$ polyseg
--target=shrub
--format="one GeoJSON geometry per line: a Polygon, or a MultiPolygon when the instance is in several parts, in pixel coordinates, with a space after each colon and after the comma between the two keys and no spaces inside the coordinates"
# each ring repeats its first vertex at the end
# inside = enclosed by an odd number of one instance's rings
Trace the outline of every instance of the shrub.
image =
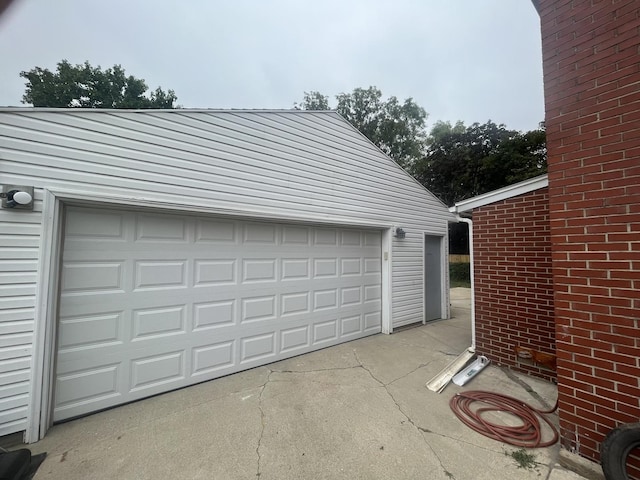
{"type": "Polygon", "coordinates": [[[470,263],[449,263],[450,285],[452,287],[470,287],[470,263]]]}

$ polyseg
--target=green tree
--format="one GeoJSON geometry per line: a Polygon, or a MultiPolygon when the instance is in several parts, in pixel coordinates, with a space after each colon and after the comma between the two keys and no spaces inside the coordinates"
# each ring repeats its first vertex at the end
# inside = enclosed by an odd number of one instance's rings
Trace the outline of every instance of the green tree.
{"type": "Polygon", "coordinates": [[[466,128],[463,122],[459,120],[453,125],[448,121],[444,121],[438,120],[432,127],[429,134],[428,141],[429,144],[433,144],[437,143],[442,140],[446,136],[452,134],[461,134],[465,132],[466,128]]]}
{"type": "Polygon", "coordinates": [[[448,122],[438,122],[433,126],[429,136],[427,154],[412,166],[411,174],[449,206],[458,201],[484,193],[545,173],[546,163],[545,133],[543,129],[521,133],[489,121],[484,124],[474,123],[466,128],[462,122],[458,122],[453,126],[448,122]]]}
{"type": "MultiPolygon", "coordinates": [[[[383,101],[381,90],[372,86],[367,89],[357,88],[350,93],[343,93],[336,96],[337,103],[336,111],[340,114],[364,135],[401,166],[408,168],[424,156],[427,136],[425,125],[427,114],[425,110],[414,102],[411,97],[401,102],[394,95],[383,101]]],[[[329,109],[328,97],[316,91],[306,92],[304,98],[299,107],[306,110],[318,110],[329,109]]]]}
{"type": "Polygon", "coordinates": [[[49,107],[62,108],[66,107],[139,109],[152,108],[175,108],[176,96],[173,90],[163,91],[160,87],[146,95],[148,87],[144,80],[126,75],[124,69],[119,65],[103,70],[99,67],[92,67],[87,60],[84,64],[72,65],[66,59],[58,63],[55,72],[37,66],[29,71],[21,71],[20,76],[26,79],[26,89],[22,101],[37,107],[49,107]]]}
{"type": "Polygon", "coordinates": [[[513,136],[501,142],[495,153],[486,160],[484,167],[489,176],[485,181],[488,187],[495,189],[546,173],[547,169],[546,158],[546,131],[541,128],[536,130],[529,131],[524,133],[518,132],[513,136]]]}
{"type": "Polygon", "coordinates": [[[304,92],[303,100],[300,104],[294,103],[294,107],[297,109],[312,110],[330,110],[329,101],[329,97],[324,95],[317,91],[312,91],[310,92],[304,92]]]}

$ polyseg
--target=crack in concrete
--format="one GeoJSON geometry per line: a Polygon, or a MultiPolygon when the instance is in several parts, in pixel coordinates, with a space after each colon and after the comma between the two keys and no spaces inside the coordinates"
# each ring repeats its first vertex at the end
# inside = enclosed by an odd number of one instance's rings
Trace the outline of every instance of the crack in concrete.
{"type": "MultiPolygon", "coordinates": [[[[371,378],[383,388],[398,410],[405,418],[407,422],[419,432],[427,448],[431,451],[438,462],[442,470],[447,477],[455,480],[453,474],[447,470],[442,460],[426,438],[429,435],[434,435],[471,446],[489,452],[496,453],[496,450],[478,445],[460,438],[454,437],[430,430],[416,424],[410,416],[405,412],[388,387],[398,381],[427,366],[432,362],[421,364],[405,374],[389,382],[385,383],[372,372],[361,360],[356,349],[351,350],[358,365],[346,367],[321,368],[306,370],[270,370],[266,380],[260,387],[258,406],[261,414],[261,429],[256,449],[257,459],[257,478],[261,477],[261,457],[260,450],[265,429],[265,414],[262,405],[263,395],[268,383],[272,381],[271,377],[273,373],[308,374],[312,373],[359,369],[366,371],[371,378]]],[[[506,368],[501,368],[505,375],[512,381],[520,386],[543,405],[547,408],[550,408],[549,404],[527,383],[506,368]]],[[[539,467],[547,469],[545,480],[549,480],[556,463],[553,459],[550,465],[536,462],[539,467]]],[[[458,355],[440,350],[439,352],[447,356],[458,355]]]]}
{"type": "Polygon", "coordinates": [[[432,340],[450,349],[455,350],[456,348],[455,346],[448,343],[443,340],[436,337],[432,334],[429,332],[425,332],[425,335],[431,339],[432,340]]]}
{"type": "Polygon", "coordinates": [[[304,374],[308,373],[325,372],[330,371],[349,370],[354,369],[361,368],[361,364],[348,367],[338,367],[318,369],[304,370],[274,370],[271,372],[280,373],[297,373],[304,374]]]}
{"type": "Polygon", "coordinates": [[[358,363],[360,368],[364,369],[373,379],[386,389],[386,385],[372,373],[370,369],[365,366],[360,359],[358,355],[356,350],[354,348],[353,352],[356,359],[358,363]]]}
{"type": "Polygon", "coordinates": [[[457,353],[447,352],[442,350],[438,350],[439,353],[441,353],[446,356],[456,356],[456,357],[460,355],[460,354],[458,351],[457,353]]]}
{"type": "Polygon", "coordinates": [[[512,381],[521,387],[547,409],[547,410],[553,408],[550,404],[527,383],[519,377],[507,367],[501,367],[502,372],[512,381]]]}
{"type": "Polygon", "coordinates": [[[264,410],[262,404],[263,398],[263,394],[265,390],[267,385],[270,381],[270,378],[273,371],[269,369],[269,372],[265,381],[262,385],[259,395],[258,404],[258,409],[260,410],[261,424],[261,429],[256,448],[257,462],[257,471],[256,476],[258,479],[261,475],[261,457],[260,450],[265,429],[265,415],[264,410]]]}
{"type": "MultiPolygon", "coordinates": [[[[427,439],[427,435],[434,435],[471,446],[488,452],[497,453],[493,449],[484,447],[462,439],[439,433],[417,425],[403,409],[388,387],[398,381],[427,366],[432,362],[421,364],[405,374],[389,382],[385,383],[372,372],[361,360],[356,349],[351,350],[358,365],[339,367],[304,370],[270,370],[266,380],[260,387],[259,400],[258,404],[261,414],[261,430],[256,449],[257,459],[257,477],[261,477],[261,457],[260,450],[265,428],[265,415],[262,405],[263,395],[268,383],[272,381],[271,377],[273,373],[308,374],[312,373],[345,370],[361,369],[367,372],[370,377],[383,388],[398,410],[406,419],[420,434],[427,447],[437,460],[442,470],[448,478],[455,479],[451,472],[447,470],[442,460],[427,439]]],[[[549,408],[547,403],[531,386],[507,369],[502,370],[508,378],[523,388],[542,404],[549,408]]],[[[548,469],[545,480],[548,480],[554,467],[538,463],[539,466],[548,469]]],[[[445,351],[439,351],[445,355],[450,356],[457,355],[445,351]]]]}
{"type": "MultiPolygon", "coordinates": [[[[468,445],[489,452],[496,453],[496,450],[490,449],[462,439],[442,434],[417,425],[402,408],[394,396],[387,387],[391,385],[395,382],[428,365],[428,363],[420,365],[406,374],[386,384],[376,377],[370,369],[364,365],[358,355],[356,350],[354,349],[353,353],[360,367],[368,373],[380,386],[384,388],[387,394],[395,404],[397,409],[418,432],[420,432],[425,444],[433,454],[439,463],[442,470],[448,478],[455,479],[453,475],[445,466],[440,457],[425,437],[427,435],[435,435],[468,445]]],[[[548,404],[525,382],[514,375],[513,380],[524,388],[544,405],[548,404]]],[[[551,474],[552,467],[546,466],[548,469],[546,480],[548,479],[551,474]]],[[[542,467],[545,464],[538,464],[542,467]]]]}
{"type": "Polygon", "coordinates": [[[554,469],[558,468],[562,468],[562,467],[558,462],[558,454],[559,452],[554,453],[556,454],[552,454],[550,460],[548,464],[545,464],[540,462],[539,465],[544,467],[547,468],[547,474],[544,480],[549,480],[554,469]]]}
{"type": "MultiPolygon", "coordinates": [[[[550,410],[552,407],[535,389],[507,367],[500,367],[501,370],[507,378],[524,389],[529,394],[542,405],[545,410],[550,410]]],[[[556,467],[557,463],[557,459],[552,456],[550,463],[546,464],[538,462],[535,464],[548,469],[544,480],[549,480],[553,471],[556,467]]]]}
{"type": "Polygon", "coordinates": [[[443,434],[435,431],[420,427],[417,428],[421,431],[426,434],[432,435],[447,439],[479,449],[487,452],[494,453],[499,453],[497,450],[473,443],[474,442],[467,441],[459,437],[455,437],[443,434]]]}
{"type": "MultiPolygon", "coordinates": [[[[364,365],[360,359],[355,349],[353,349],[354,355],[361,368],[368,372],[371,377],[383,387],[389,397],[394,403],[399,411],[406,419],[419,433],[425,444],[434,455],[443,471],[449,478],[454,478],[450,472],[444,467],[442,460],[421,432],[426,430],[416,424],[402,408],[388,388],[389,385],[399,379],[397,379],[390,383],[386,384],[376,377],[371,370],[364,365]]],[[[422,367],[419,367],[399,378],[403,378],[422,367]]]]}
{"type": "Polygon", "coordinates": [[[420,364],[415,368],[409,372],[393,380],[387,384],[386,385],[386,386],[391,385],[396,382],[407,377],[420,369],[429,365],[433,362],[426,362],[428,363],[420,364]]]}
{"type": "Polygon", "coordinates": [[[550,479],[552,473],[555,468],[556,462],[553,462],[553,465],[549,466],[546,467],[548,467],[548,471],[546,476],[544,480],[549,480],[549,477],[550,479]]]}

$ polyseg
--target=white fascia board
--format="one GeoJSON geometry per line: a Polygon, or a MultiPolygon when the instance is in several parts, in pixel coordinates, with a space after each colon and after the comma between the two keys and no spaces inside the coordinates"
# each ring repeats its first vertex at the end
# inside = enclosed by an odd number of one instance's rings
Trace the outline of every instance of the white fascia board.
{"type": "Polygon", "coordinates": [[[452,213],[456,213],[467,212],[479,207],[528,193],[548,186],[548,177],[547,174],[536,177],[474,197],[458,202],[454,206],[449,209],[452,213]]]}
{"type": "Polygon", "coordinates": [[[290,109],[263,109],[259,108],[253,109],[242,108],[236,109],[202,108],[196,108],[138,109],[100,108],[58,107],[5,106],[0,106],[0,113],[21,113],[34,112],[57,113],[75,113],[93,115],[102,115],[112,113],[132,113],[147,114],[151,115],[159,113],[172,113],[176,114],[193,113],[227,113],[231,114],[236,113],[258,113],[256,114],[271,113],[302,114],[316,113],[329,114],[338,116],[343,119],[335,110],[300,110],[292,108],[290,109]]]}

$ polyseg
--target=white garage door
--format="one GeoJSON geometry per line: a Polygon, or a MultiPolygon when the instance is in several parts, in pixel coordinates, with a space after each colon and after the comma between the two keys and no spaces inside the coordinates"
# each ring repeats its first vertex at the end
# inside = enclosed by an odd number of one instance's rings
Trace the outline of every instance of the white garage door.
{"type": "Polygon", "coordinates": [[[66,419],[379,332],[381,328],[381,232],[231,220],[207,217],[79,208],[66,210],[58,331],[54,421],[66,419]]]}

